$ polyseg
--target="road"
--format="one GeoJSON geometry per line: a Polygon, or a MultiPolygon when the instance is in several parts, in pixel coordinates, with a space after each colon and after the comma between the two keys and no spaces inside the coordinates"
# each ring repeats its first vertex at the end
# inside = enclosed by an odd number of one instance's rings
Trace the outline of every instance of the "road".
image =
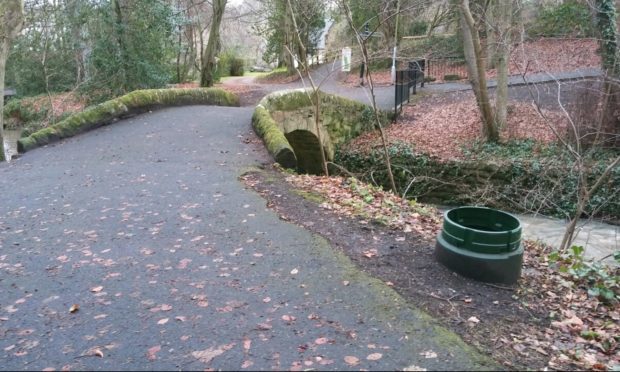
{"type": "Polygon", "coordinates": [[[283,220],[266,207],[264,199],[245,188],[238,178],[245,170],[269,161],[263,147],[249,142],[251,109],[196,106],[165,109],[128,119],[25,154],[14,162],[0,164],[0,365],[3,370],[94,370],[251,369],[390,370],[407,368],[446,369],[480,369],[484,360],[452,333],[436,325],[430,317],[408,306],[391,288],[359,271],[344,255],[331,248],[324,239],[283,220]]]}

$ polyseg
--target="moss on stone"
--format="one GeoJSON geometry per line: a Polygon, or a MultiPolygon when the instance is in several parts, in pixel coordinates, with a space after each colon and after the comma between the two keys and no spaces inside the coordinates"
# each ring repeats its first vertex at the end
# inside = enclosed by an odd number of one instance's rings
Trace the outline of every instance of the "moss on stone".
{"type": "MultiPolygon", "coordinates": [[[[319,146],[315,146],[317,154],[309,154],[305,140],[296,144],[289,141],[281,142],[284,138],[275,135],[275,130],[288,134],[299,130],[312,132],[315,136],[314,113],[313,97],[315,93],[306,89],[295,89],[276,92],[268,95],[261,100],[255,112],[255,129],[258,118],[261,122],[270,123],[270,135],[277,139],[278,146],[266,145],[275,158],[275,150],[280,147],[289,149],[297,156],[296,165],[301,164],[299,158],[303,153],[310,156],[307,162],[317,163],[320,158],[319,146]],[[269,117],[263,118],[263,114],[269,117]]],[[[329,161],[333,160],[334,154],[338,146],[365,132],[373,130],[375,126],[374,113],[370,107],[362,103],[338,96],[320,92],[321,102],[320,122],[323,129],[322,145],[329,161]]],[[[388,124],[388,114],[380,111],[379,116],[383,124],[388,124]]],[[[263,134],[257,129],[258,134],[267,142],[275,141],[272,139],[266,140],[263,134]]]]}
{"type": "Polygon", "coordinates": [[[296,167],[297,161],[293,149],[284,135],[267,110],[263,107],[259,105],[256,109],[253,115],[252,120],[253,127],[258,135],[262,138],[269,152],[279,164],[287,168],[292,168],[296,167]]]}
{"type": "Polygon", "coordinates": [[[218,88],[197,88],[195,89],[162,89],[138,90],[117,98],[86,109],[63,120],[54,125],[36,132],[18,141],[18,151],[22,153],[41,146],[108,124],[114,120],[129,114],[145,112],[151,109],[162,107],[200,104],[207,105],[230,106],[239,106],[239,100],[237,96],[218,88]]]}
{"type": "Polygon", "coordinates": [[[308,200],[317,204],[320,204],[326,201],[324,197],[318,193],[297,189],[293,189],[292,192],[302,197],[307,200],[308,200]]]}

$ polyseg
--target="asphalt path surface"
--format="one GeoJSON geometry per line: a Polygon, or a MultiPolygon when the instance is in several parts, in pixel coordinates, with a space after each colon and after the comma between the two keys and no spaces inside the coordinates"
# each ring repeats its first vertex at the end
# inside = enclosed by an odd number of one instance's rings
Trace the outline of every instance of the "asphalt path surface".
{"type": "Polygon", "coordinates": [[[320,237],[279,218],[259,195],[245,188],[239,177],[243,172],[269,161],[265,149],[249,143],[252,108],[194,106],[165,109],[128,119],[24,154],[14,162],[0,164],[0,368],[4,370],[136,370],[221,369],[228,370],[317,369],[322,370],[467,369],[484,368],[485,361],[454,334],[436,325],[430,317],[412,308],[388,286],[366,275],[320,237]]]}

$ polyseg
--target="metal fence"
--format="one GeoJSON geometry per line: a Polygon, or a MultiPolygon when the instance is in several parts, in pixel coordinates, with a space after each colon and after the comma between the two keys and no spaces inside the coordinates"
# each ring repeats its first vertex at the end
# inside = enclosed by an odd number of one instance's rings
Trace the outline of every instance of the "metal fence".
{"type": "Polygon", "coordinates": [[[465,61],[462,57],[443,57],[445,58],[427,60],[426,71],[427,80],[439,82],[466,79],[468,78],[467,68],[465,61]]]}
{"type": "Polygon", "coordinates": [[[421,59],[408,62],[408,68],[404,70],[400,70],[396,71],[395,88],[395,95],[394,118],[396,119],[402,111],[402,107],[405,102],[410,102],[410,94],[416,94],[416,87],[419,83],[423,88],[425,80],[425,74],[426,60],[421,59]]]}

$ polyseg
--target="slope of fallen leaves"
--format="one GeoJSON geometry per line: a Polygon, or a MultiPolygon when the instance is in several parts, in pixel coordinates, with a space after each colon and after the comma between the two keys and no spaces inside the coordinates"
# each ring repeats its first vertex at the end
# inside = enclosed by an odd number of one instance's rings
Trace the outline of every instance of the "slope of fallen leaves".
{"type": "MultiPolygon", "coordinates": [[[[597,40],[592,38],[575,39],[553,38],[543,38],[513,45],[509,61],[509,75],[519,75],[525,72],[529,74],[545,72],[550,73],[569,72],[584,69],[601,68],[601,58],[597,51],[599,47],[597,40]]],[[[468,78],[465,64],[455,65],[451,62],[431,58],[432,63],[431,72],[435,79],[434,83],[446,82],[443,75],[457,75],[464,79],[468,78]]],[[[372,75],[377,85],[391,85],[391,75],[388,69],[373,71],[372,75]]],[[[359,70],[350,73],[343,84],[352,86],[359,85],[359,70]]],[[[487,74],[487,79],[495,79],[497,75],[496,69],[488,69],[487,74]]]]}
{"type": "MultiPolygon", "coordinates": [[[[410,144],[419,152],[445,160],[460,159],[464,157],[464,150],[470,145],[482,138],[481,130],[482,126],[481,118],[472,92],[462,93],[465,97],[453,102],[450,97],[438,95],[425,97],[417,103],[404,108],[402,116],[397,123],[390,126],[386,129],[387,136],[391,143],[396,142],[410,144]]],[[[561,134],[565,133],[569,121],[561,113],[543,110],[550,124],[539,115],[534,106],[521,102],[510,102],[508,109],[509,113],[507,126],[501,130],[500,136],[502,141],[531,138],[538,142],[546,143],[553,142],[556,138],[549,125],[553,127],[561,134]]],[[[359,151],[367,152],[381,144],[380,136],[375,132],[370,132],[357,137],[346,146],[359,151]]]]}
{"type": "Polygon", "coordinates": [[[72,114],[83,110],[85,106],[85,101],[74,92],[66,92],[64,93],[57,93],[49,96],[45,95],[41,95],[34,97],[28,97],[21,100],[20,104],[26,109],[35,112],[40,112],[44,110],[48,111],[39,124],[40,127],[46,127],[48,126],[65,114],[72,114]]]}
{"type": "MultiPolygon", "coordinates": [[[[551,319],[550,327],[540,327],[512,337],[513,348],[521,353],[533,351],[549,356],[548,366],[553,369],[573,369],[618,370],[620,366],[620,311],[617,303],[607,304],[588,294],[587,283],[576,282],[569,274],[560,272],[548,258],[551,248],[531,242],[525,242],[524,273],[517,292],[524,301],[524,305],[536,312],[548,314],[551,319]]],[[[616,275],[620,275],[620,268],[609,269],[616,275]]]]}
{"type": "MultiPolygon", "coordinates": [[[[511,348],[523,364],[530,360],[539,360],[541,356],[546,360],[548,368],[559,370],[617,370],[620,366],[620,349],[617,344],[620,339],[620,311],[617,304],[604,304],[595,297],[589,296],[586,287],[568,275],[557,270],[548,258],[550,248],[535,242],[525,241],[525,249],[523,275],[512,297],[534,314],[542,315],[547,321],[525,321],[517,327],[500,327],[483,331],[487,338],[491,337],[499,348],[511,348]]],[[[383,224],[395,230],[415,233],[420,238],[432,244],[441,227],[441,216],[435,208],[407,201],[392,194],[350,178],[301,175],[289,175],[285,179],[296,188],[322,196],[323,201],[319,206],[336,214],[356,219],[363,225],[371,222],[383,224]]],[[[469,319],[473,326],[483,327],[484,321],[474,317],[469,319]]],[[[375,259],[376,253],[366,251],[361,254],[369,259],[375,259]]],[[[512,365],[509,361],[504,360],[505,365],[512,365]]]]}
{"type": "Polygon", "coordinates": [[[432,241],[440,230],[440,213],[434,208],[403,199],[379,188],[360,182],[353,178],[333,177],[320,177],[308,175],[292,175],[287,177],[287,181],[297,188],[307,191],[320,194],[325,200],[320,207],[345,216],[361,216],[367,223],[371,221],[385,225],[389,227],[407,232],[415,231],[422,237],[432,241]]]}

